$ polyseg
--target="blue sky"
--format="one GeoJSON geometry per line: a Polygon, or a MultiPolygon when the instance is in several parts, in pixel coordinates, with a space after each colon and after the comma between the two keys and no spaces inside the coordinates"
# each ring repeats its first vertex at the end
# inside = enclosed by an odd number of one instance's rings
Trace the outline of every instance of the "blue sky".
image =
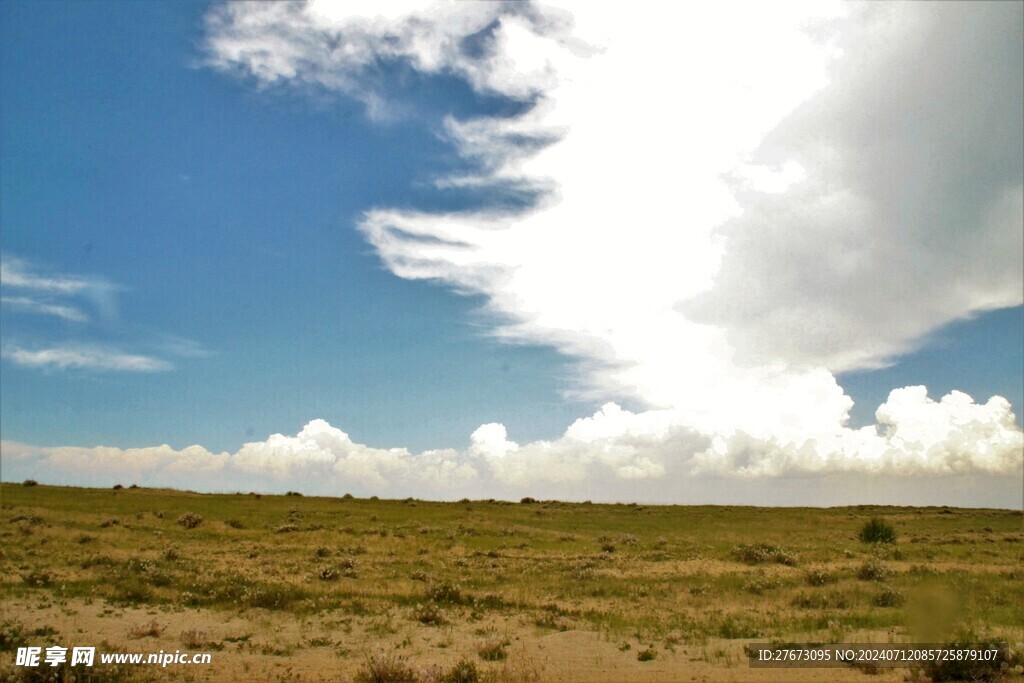
{"type": "MultiPolygon", "coordinates": [[[[330,430],[298,432],[318,418],[358,444],[420,452],[449,448],[451,468],[464,467],[482,496],[491,476],[500,492],[525,484],[524,471],[552,467],[551,490],[613,495],[617,482],[682,476],[664,453],[697,453],[689,471],[784,477],[770,444],[799,445],[804,438],[869,439],[825,424],[846,402],[831,377],[853,401],[849,427],[874,429],[875,411],[898,388],[927,385],[926,410],[954,389],[971,394],[979,409],[995,394],[1010,401],[1012,419],[992,403],[977,423],[999,424],[997,451],[1013,472],[1024,401],[1024,314],[1015,239],[1020,155],[998,156],[987,140],[964,139],[991,170],[991,186],[937,202],[950,178],[931,171],[902,179],[889,156],[856,149],[903,191],[877,190],[854,169],[816,157],[805,132],[828,128],[838,147],[859,136],[856,113],[836,123],[844,71],[819,44],[794,42],[792,59],[823,66],[792,75],[762,98],[764,115],[734,124],[744,135],[672,133],[662,139],[721,169],[682,187],[683,207],[636,198],[675,190],[634,178],[670,176],[681,166],[631,151],[658,148],[636,126],[619,131],[611,125],[637,114],[624,94],[624,112],[608,112],[607,157],[592,163],[583,136],[600,115],[565,84],[612,73],[598,52],[561,53],[559,15],[501,5],[437,17],[430,31],[462,31],[457,53],[422,54],[380,39],[405,20],[398,11],[367,24],[330,14],[199,3],[14,2],[0,2],[0,245],[4,260],[0,421],[3,439],[29,449],[115,447],[191,446],[229,454],[278,432],[299,440],[272,453],[295,454],[330,430]],[[763,236],[800,234],[800,222],[778,207],[804,206],[812,213],[833,200],[820,188],[846,182],[864,202],[835,213],[871,216],[827,234],[809,227],[799,244],[763,236]],[[831,245],[849,240],[876,264],[823,290],[803,252],[820,255],[825,278],[838,271],[831,245]],[[349,65],[315,52],[291,65],[268,35],[305,48],[340,37],[373,56],[349,65]],[[629,451],[593,477],[575,470],[599,437],[601,453],[629,451]],[[757,408],[806,394],[776,416],[757,408]],[[744,148],[722,153],[715,140],[750,139],[744,148]],[[254,35],[240,33],[245,11],[257,18],[254,35]],[[754,223],[765,215],[778,221],[778,234],[754,223]],[[664,268],[659,255],[675,251],[680,266],[664,268]],[[527,48],[548,61],[530,72],[527,48]],[[674,277],[688,280],[669,293],[661,283],[674,277]],[[580,235],[557,232],[568,224],[588,227],[580,235]],[[792,417],[803,426],[773,432],[792,417]],[[980,275],[993,253],[1004,259],[980,275]],[[621,439],[654,438],[656,446],[621,439]]],[[[404,493],[388,476],[345,479],[336,485],[404,493]]],[[[663,80],[645,93],[669,123],[675,102],[663,80]]],[[[902,30],[860,18],[829,16],[843,31],[902,30]]],[[[1011,81],[1016,42],[1000,34],[1011,71],[991,74],[999,88],[1011,81]]],[[[698,74],[687,81],[722,98],[735,95],[698,74]]],[[[988,463],[968,473],[1005,476],[1007,466],[988,463]]],[[[979,45],[998,23],[978,15],[979,45]]],[[[291,480],[263,481],[252,468],[253,487],[292,486],[291,480]]],[[[913,462],[948,457],[942,444],[913,462]]],[[[954,18],[935,13],[935,36],[954,18]]],[[[879,98],[876,83],[854,85],[879,98]]],[[[71,481],[106,481],[68,473],[71,481]]]]}
{"type": "MultiPolygon", "coordinates": [[[[380,126],[367,121],[359,104],[342,102],[319,108],[288,94],[255,95],[238,83],[196,66],[204,5],[197,3],[3,3],[3,252],[50,272],[101,276],[120,286],[117,319],[80,325],[8,308],[2,310],[5,341],[93,340],[168,358],[175,369],[152,373],[49,371],[3,363],[3,437],[33,443],[139,446],[166,443],[179,447],[198,443],[216,450],[235,450],[246,440],[295,431],[314,416],[345,425],[368,443],[408,445],[417,449],[464,445],[475,426],[499,418],[528,439],[556,434],[583,411],[562,397],[564,362],[552,349],[504,345],[486,339],[473,314],[480,302],[387,274],[352,225],[362,212],[380,203],[429,206],[445,201],[422,187],[432,174],[457,162],[419,118],[380,126]],[[207,355],[179,358],[160,350],[177,339],[197,344],[207,355]]],[[[455,110],[493,107],[454,85],[450,104],[455,110]]]]}

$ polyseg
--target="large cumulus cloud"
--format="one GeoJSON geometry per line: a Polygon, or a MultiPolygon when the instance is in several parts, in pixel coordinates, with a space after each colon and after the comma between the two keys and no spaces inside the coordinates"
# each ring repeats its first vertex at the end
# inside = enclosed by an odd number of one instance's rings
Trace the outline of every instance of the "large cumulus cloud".
{"type": "MultiPolygon", "coordinates": [[[[548,491],[559,497],[642,497],[699,502],[701,491],[721,502],[750,495],[752,482],[817,477],[803,501],[829,490],[837,503],[847,491],[869,500],[888,483],[940,477],[991,483],[1021,470],[1023,439],[1007,400],[952,393],[935,402],[922,387],[896,388],[877,412],[877,426],[848,428],[851,404],[834,373],[883,365],[944,323],[1022,301],[1022,10],[1019,3],[862,5],[819,3],[733,7],[665,5],[628,17],[593,3],[564,8],[521,3],[447,3],[359,8],[318,3],[220,4],[208,13],[206,64],[266,87],[297,87],[361,101],[374,118],[402,114],[380,77],[397,64],[425,75],[461,78],[479,93],[520,102],[505,115],[447,118],[441,131],[467,168],[437,181],[438,188],[525,189],[534,199],[518,209],[503,203],[454,212],[372,207],[358,226],[387,269],[400,278],[441,282],[455,290],[481,296],[495,337],[550,345],[579,362],[575,391],[615,402],[573,424],[557,439],[520,444],[498,422],[479,427],[464,448],[420,453],[362,446],[326,423],[313,421],[295,437],[278,436],[202,461],[247,481],[335,490],[353,486],[404,493],[494,495],[548,491]],[[848,486],[828,488],[836,476],[848,486]]],[[[7,445],[13,461],[50,469],[57,450],[7,445]]],[[[174,458],[160,451],[148,472],[163,472],[174,458]]],[[[984,483],[972,489],[975,503],[1007,496],[986,497],[984,483]]],[[[81,462],[93,462],[93,450],[80,450],[81,462]]]]}
{"type": "Polygon", "coordinates": [[[439,185],[533,187],[538,200],[526,208],[436,212],[376,208],[359,225],[385,265],[400,278],[438,280],[461,292],[483,294],[498,338],[552,345],[580,362],[577,390],[604,397],[628,397],[645,408],[637,414],[609,408],[576,423],[559,440],[518,446],[495,424],[479,428],[470,451],[486,454],[497,477],[525,481],[544,466],[560,481],[581,481],[597,463],[619,478],[658,478],[674,464],[744,476],[808,472],[1006,472],[1021,464],[1021,434],[1007,402],[997,397],[979,405],[956,392],[935,403],[919,388],[896,389],[877,413],[879,425],[858,430],[846,427],[851,404],[833,373],[882,365],[946,322],[1022,301],[1022,64],[1022,8],[1009,4],[798,5],[747,10],[741,22],[729,8],[660,8],[646,21],[626,21],[598,6],[440,3],[367,19],[343,7],[312,3],[269,10],[235,5],[213,12],[208,50],[217,69],[242,69],[262,83],[308,83],[365,99],[378,91],[364,66],[374,59],[400,60],[425,73],[461,74],[476,90],[530,102],[512,115],[449,119],[444,133],[476,172],[438,180],[439,185]],[[673,444],[679,434],[693,435],[685,449],[673,444]]]}
{"type": "MultiPolygon", "coordinates": [[[[513,498],[540,493],[567,499],[621,500],[633,497],[656,502],[742,502],[746,499],[733,484],[722,486],[720,481],[750,480],[765,475],[895,478],[911,489],[921,478],[959,473],[987,482],[989,493],[1001,498],[1013,492],[1006,475],[1021,476],[1021,436],[1007,402],[997,397],[978,405],[967,395],[955,391],[937,402],[928,397],[924,386],[895,390],[877,412],[884,429],[843,430],[817,440],[786,441],[737,432],[729,436],[708,437],[682,426],[672,411],[630,412],[611,402],[592,415],[575,421],[559,439],[519,444],[509,439],[503,424],[484,424],[471,435],[468,447],[412,453],[403,448],[377,448],[354,442],[346,433],[322,420],[312,420],[294,436],[275,434],[262,441],[247,443],[234,454],[214,454],[197,445],[178,450],[166,445],[151,448],[73,447],[46,448],[10,442],[0,442],[4,479],[38,478],[45,482],[107,486],[118,482],[206,491],[256,490],[278,492],[295,489],[334,496],[347,492],[448,499],[462,496],[513,498]]],[[[928,502],[943,501],[934,489],[928,502]]]]}

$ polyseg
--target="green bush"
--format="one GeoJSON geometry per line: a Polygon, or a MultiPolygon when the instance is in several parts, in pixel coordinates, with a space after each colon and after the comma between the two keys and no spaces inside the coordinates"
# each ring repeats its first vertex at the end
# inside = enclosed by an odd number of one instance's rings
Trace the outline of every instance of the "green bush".
{"type": "Polygon", "coordinates": [[[739,545],[732,549],[733,558],[748,564],[759,564],[765,562],[773,562],[789,566],[795,566],[797,562],[795,557],[790,553],[779,547],[764,543],[758,543],[747,545],[739,545]]]}
{"type": "Polygon", "coordinates": [[[186,512],[177,519],[177,523],[188,529],[192,529],[198,527],[203,521],[203,517],[197,513],[193,512],[186,512]]]}
{"type": "Polygon", "coordinates": [[[890,525],[880,518],[876,517],[867,522],[862,528],[859,534],[860,540],[865,543],[894,543],[896,539],[895,529],[890,525]]]}
{"type": "Polygon", "coordinates": [[[883,563],[876,558],[874,558],[864,563],[858,570],[857,575],[859,579],[866,581],[882,581],[887,577],[889,572],[883,563]]]}
{"type": "Polygon", "coordinates": [[[892,588],[886,588],[874,597],[874,604],[879,607],[897,607],[901,606],[905,603],[906,599],[903,593],[892,588]]]}
{"type": "Polygon", "coordinates": [[[651,648],[646,648],[648,649],[640,650],[637,654],[637,660],[643,662],[650,661],[654,660],[657,656],[657,651],[651,648]]]}

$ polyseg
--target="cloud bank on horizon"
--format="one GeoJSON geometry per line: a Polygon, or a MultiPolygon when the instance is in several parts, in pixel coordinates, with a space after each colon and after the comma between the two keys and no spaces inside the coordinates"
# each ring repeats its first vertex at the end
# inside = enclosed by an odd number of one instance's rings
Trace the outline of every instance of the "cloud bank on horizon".
{"type": "Polygon", "coordinates": [[[367,4],[311,2],[219,4],[207,14],[206,64],[264,87],[300,88],[362,101],[370,117],[385,120],[399,111],[380,82],[380,64],[399,64],[424,74],[461,77],[478,93],[522,102],[518,113],[446,120],[443,134],[473,171],[436,179],[439,193],[452,186],[499,194],[511,188],[535,197],[525,209],[496,206],[448,213],[376,207],[357,226],[396,277],[439,282],[461,293],[483,296],[491,333],[506,342],[550,345],[580,362],[576,392],[611,403],[572,424],[559,439],[517,444],[497,422],[474,431],[468,448],[419,452],[363,446],[320,419],[293,437],[274,435],[228,456],[200,449],[43,448],[5,442],[5,462],[85,476],[126,467],[154,483],[206,472],[212,480],[280,490],[287,484],[436,495],[527,490],[529,486],[570,484],[596,498],[613,498],[623,482],[655,484],[689,476],[774,477],[797,475],[1003,475],[1022,472],[1024,438],[1007,399],[995,396],[980,404],[959,391],[933,401],[924,387],[895,388],[875,414],[879,424],[854,430],[847,425],[852,402],[835,380],[835,373],[885,366],[944,323],[1024,302],[1024,135],[1018,122],[1024,117],[1024,11],[1020,4],[799,4],[659,9],[676,15],[629,20],[601,6],[460,2],[367,4]]]}

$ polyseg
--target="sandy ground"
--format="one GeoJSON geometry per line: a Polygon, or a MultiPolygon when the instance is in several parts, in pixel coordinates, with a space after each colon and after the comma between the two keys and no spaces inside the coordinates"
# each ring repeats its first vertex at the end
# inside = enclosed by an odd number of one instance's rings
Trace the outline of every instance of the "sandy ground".
{"type": "MultiPolygon", "coordinates": [[[[396,609],[388,620],[383,614],[359,617],[337,613],[301,618],[285,613],[250,610],[240,613],[194,609],[116,609],[100,601],[69,600],[48,605],[23,601],[8,601],[3,604],[3,618],[16,617],[28,628],[50,627],[59,633],[52,638],[62,646],[97,646],[97,652],[212,652],[211,665],[171,665],[158,674],[165,680],[225,681],[348,681],[371,654],[393,652],[417,668],[450,667],[463,658],[473,660],[481,670],[496,670],[507,681],[715,681],[878,681],[904,681],[905,669],[884,669],[872,676],[855,669],[751,669],[742,648],[747,641],[712,640],[706,645],[653,643],[658,654],[653,661],[639,662],[636,653],[648,646],[633,639],[589,631],[543,632],[513,616],[437,627],[423,626],[396,609]],[[486,663],[476,655],[481,643],[508,640],[506,660],[486,663]],[[160,634],[139,636],[154,621],[160,634]],[[197,642],[213,643],[196,647],[197,642]]],[[[874,634],[873,641],[884,642],[885,634],[874,634]]]]}

